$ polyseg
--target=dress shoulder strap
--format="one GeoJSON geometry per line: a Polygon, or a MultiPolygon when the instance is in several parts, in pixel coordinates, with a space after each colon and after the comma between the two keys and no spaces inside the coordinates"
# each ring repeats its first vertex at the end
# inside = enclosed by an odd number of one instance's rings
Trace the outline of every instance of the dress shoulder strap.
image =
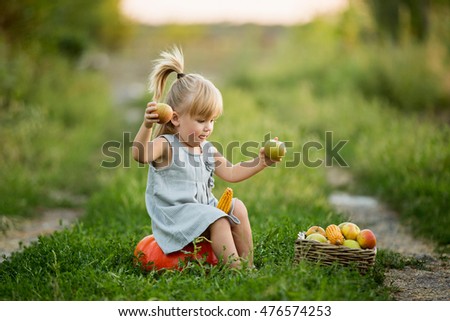
{"type": "Polygon", "coordinates": [[[209,159],[214,158],[215,147],[214,146],[211,142],[208,141],[204,143],[202,147],[203,158],[205,159],[209,159]]]}
{"type": "Polygon", "coordinates": [[[169,143],[171,145],[172,149],[179,150],[180,147],[182,147],[181,143],[179,141],[175,135],[171,134],[165,134],[160,136],[161,137],[165,138],[169,143]]]}
{"type": "Polygon", "coordinates": [[[168,141],[173,154],[174,159],[175,158],[178,158],[179,153],[181,146],[182,148],[181,144],[175,136],[176,135],[170,134],[164,134],[159,137],[162,137],[168,141]]]}
{"type": "Polygon", "coordinates": [[[164,134],[159,137],[161,137],[165,138],[168,142],[172,144],[174,140],[174,135],[168,134],[164,134]]]}

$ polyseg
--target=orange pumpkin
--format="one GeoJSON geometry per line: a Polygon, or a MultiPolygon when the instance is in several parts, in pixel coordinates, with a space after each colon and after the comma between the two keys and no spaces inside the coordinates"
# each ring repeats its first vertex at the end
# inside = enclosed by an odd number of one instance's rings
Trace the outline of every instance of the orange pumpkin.
{"type": "Polygon", "coordinates": [[[170,269],[176,269],[181,270],[180,261],[183,262],[187,260],[200,259],[206,255],[206,262],[212,265],[217,265],[218,260],[213,251],[210,243],[204,240],[195,245],[199,248],[194,258],[194,245],[191,243],[179,251],[168,254],[165,254],[157,243],[153,235],[148,235],[141,240],[137,245],[134,252],[135,259],[135,263],[140,265],[142,269],[147,271],[151,270],[170,269]]]}

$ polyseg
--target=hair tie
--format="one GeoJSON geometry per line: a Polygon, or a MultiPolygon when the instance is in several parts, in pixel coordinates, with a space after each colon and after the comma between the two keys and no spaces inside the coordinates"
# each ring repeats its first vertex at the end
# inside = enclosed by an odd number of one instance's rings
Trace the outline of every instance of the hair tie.
{"type": "Polygon", "coordinates": [[[185,74],[183,73],[177,73],[177,79],[179,79],[185,76],[185,74]]]}

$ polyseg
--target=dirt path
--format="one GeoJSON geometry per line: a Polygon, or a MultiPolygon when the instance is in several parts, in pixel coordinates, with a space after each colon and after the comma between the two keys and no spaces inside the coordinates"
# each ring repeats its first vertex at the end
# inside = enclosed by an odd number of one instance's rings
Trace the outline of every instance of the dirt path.
{"type": "Polygon", "coordinates": [[[80,209],[57,208],[53,209],[45,210],[42,214],[35,218],[31,219],[9,218],[5,216],[0,216],[2,229],[0,236],[0,262],[4,261],[4,256],[9,257],[13,252],[21,250],[24,246],[28,246],[33,242],[37,241],[39,236],[43,235],[47,235],[70,226],[82,215],[84,211],[80,209]]]}
{"type": "Polygon", "coordinates": [[[428,241],[416,237],[413,232],[409,230],[399,222],[397,213],[393,211],[373,197],[354,195],[338,191],[352,184],[352,177],[347,171],[336,169],[330,169],[327,173],[328,182],[337,190],[328,198],[331,205],[339,211],[347,214],[350,220],[366,228],[372,229],[377,236],[378,248],[391,250],[400,253],[405,256],[414,258],[422,263],[420,268],[408,266],[402,270],[391,269],[386,272],[385,279],[385,285],[394,288],[393,300],[441,300],[446,301],[450,300],[450,267],[447,257],[439,257],[434,251],[434,245],[428,241]]]}

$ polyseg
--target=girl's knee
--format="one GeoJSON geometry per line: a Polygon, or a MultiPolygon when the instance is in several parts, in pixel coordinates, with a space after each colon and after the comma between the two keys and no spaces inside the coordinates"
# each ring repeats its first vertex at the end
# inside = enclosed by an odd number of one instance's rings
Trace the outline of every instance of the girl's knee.
{"type": "Polygon", "coordinates": [[[229,220],[225,217],[222,217],[218,219],[210,225],[210,229],[218,229],[229,228],[230,226],[229,220]]]}
{"type": "Polygon", "coordinates": [[[248,219],[248,214],[247,209],[245,205],[240,199],[236,199],[235,201],[233,214],[240,220],[248,219]]]}

